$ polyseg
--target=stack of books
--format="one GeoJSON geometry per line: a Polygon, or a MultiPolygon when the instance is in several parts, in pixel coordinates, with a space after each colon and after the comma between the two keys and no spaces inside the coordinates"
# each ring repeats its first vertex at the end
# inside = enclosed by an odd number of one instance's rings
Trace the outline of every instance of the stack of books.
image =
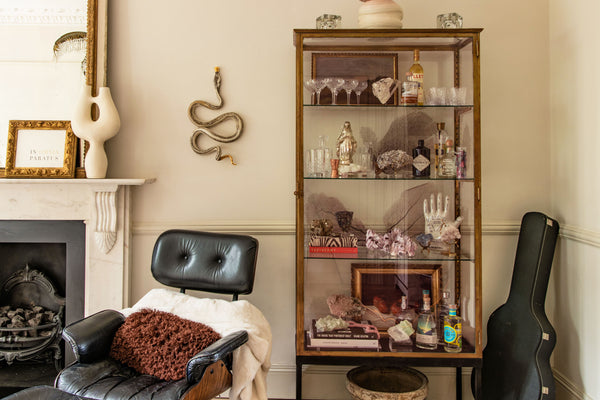
{"type": "Polygon", "coordinates": [[[306,332],[307,343],[307,347],[312,349],[317,348],[330,350],[335,349],[348,350],[348,349],[371,350],[377,350],[380,348],[379,339],[380,338],[378,330],[374,326],[366,324],[360,324],[350,321],[348,328],[335,330],[326,332],[318,332],[315,325],[316,320],[312,320],[312,325],[310,330],[306,332]]]}

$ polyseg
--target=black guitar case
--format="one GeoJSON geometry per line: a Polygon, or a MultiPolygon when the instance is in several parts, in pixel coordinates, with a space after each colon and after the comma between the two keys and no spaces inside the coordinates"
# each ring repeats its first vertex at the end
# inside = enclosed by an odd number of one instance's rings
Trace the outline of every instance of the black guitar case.
{"type": "Polygon", "coordinates": [[[510,291],[507,302],[492,313],[487,324],[488,341],[483,353],[483,365],[481,370],[473,370],[474,374],[481,373],[481,400],[555,400],[555,389],[553,376],[549,361],[556,342],[556,334],[545,313],[545,300],[551,267],[560,224],[542,213],[530,212],[523,216],[518,242],[510,291]]]}

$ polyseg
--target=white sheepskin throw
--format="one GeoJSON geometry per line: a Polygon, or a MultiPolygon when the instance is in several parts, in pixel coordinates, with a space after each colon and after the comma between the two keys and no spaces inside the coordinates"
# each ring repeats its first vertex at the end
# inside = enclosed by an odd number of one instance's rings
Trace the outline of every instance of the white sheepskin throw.
{"type": "Polygon", "coordinates": [[[235,400],[267,400],[266,377],[270,367],[270,360],[272,344],[272,337],[270,325],[260,310],[246,300],[230,301],[216,299],[198,298],[166,289],[152,289],[132,307],[121,311],[126,317],[134,312],[147,308],[172,313],[182,318],[208,325],[224,337],[229,334],[241,330],[248,331],[249,341],[233,352],[233,380],[228,399],[235,400]]]}

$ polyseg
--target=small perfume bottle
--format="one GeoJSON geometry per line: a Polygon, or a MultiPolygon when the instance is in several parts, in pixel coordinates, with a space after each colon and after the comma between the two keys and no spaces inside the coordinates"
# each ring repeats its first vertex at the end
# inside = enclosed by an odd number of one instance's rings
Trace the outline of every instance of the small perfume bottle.
{"type": "Polygon", "coordinates": [[[446,150],[440,164],[440,176],[445,177],[456,177],[456,161],[454,152],[453,147],[453,143],[451,139],[446,140],[446,150]]]}
{"type": "Polygon", "coordinates": [[[414,177],[430,177],[430,149],[424,146],[424,140],[418,140],[418,146],[413,149],[413,160],[412,169],[414,177]]]}
{"type": "Polygon", "coordinates": [[[444,347],[446,352],[462,352],[462,318],[457,315],[457,306],[454,304],[449,306],[449,314],[445,317],[444,322],[444,341],[445,345],[444,347]]]}

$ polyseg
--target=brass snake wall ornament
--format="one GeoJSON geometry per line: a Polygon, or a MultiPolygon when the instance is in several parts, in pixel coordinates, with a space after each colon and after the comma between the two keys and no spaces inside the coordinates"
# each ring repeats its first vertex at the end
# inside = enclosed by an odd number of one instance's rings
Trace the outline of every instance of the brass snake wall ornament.
{"type": "Polygon", "coordinates": [[[217,145],[206,149],[201,149],[197,142],[199,137],[203,134],[220,143],[228,143],[237,140],[241,134],[243,129],[243,122],[241,118],[237,113],[231,112],[224,113],[209,121],[203,121],[199,119],[196,113],[196,109],[201,106],[213,110],[217,110],[222,108],[224,102],[220,94],[221,77],[219,67],[215,67],[214,84],[218,100],[218,104],[214,105],[202,100],[198,100],[191,103],[188,110],[188,114],[193,124],[198,127],[191,137],[191,145],[193,150],[199,154],[208,154],[216,151],[216,160],[219,161],[225,158],[229,158],[232,164],[236,165],[233,160],[232,156],[228,154],[221,156],[221,146],[217,145]],[[214,132],[209,129],[223,122],[228,119],[235,119],[236,127],[235,133],[229,136],[224,136],[214,132]]]}

